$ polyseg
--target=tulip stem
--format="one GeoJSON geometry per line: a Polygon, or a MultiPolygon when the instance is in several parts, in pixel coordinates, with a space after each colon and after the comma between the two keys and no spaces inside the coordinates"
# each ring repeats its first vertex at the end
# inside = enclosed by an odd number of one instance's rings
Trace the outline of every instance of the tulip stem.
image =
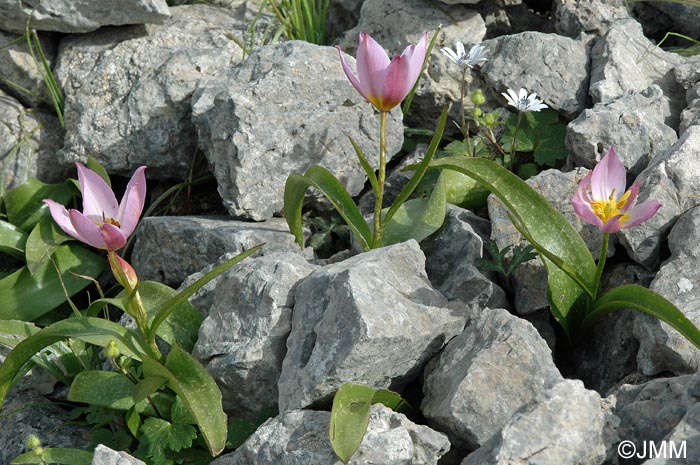
{"type": "Polygon", "coordinates": [[[600,256],[597,265],[596,272],[593,283],[594,285],[592,290],[595,297],[597,299],[603,270],[606,262],[609,239],[609,233],[604,233],[602,242],[601,247],[600,256]]]}
{"type": "Polygon", "coordinates": [[[373,233],[372,248],[376,248],[381,247],[382,233],[382,220],[381,216],[386,173],[386,129],[387,111],[380,111],[380,142],[379,159],[378,182],[378,191],[375,202],[374,217],[374,228],[373,233]]]}

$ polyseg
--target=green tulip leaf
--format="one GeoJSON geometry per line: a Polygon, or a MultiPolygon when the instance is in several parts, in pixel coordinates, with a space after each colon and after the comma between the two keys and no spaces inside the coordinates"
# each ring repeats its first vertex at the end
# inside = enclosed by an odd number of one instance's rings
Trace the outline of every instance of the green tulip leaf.
{"type": "MultiPolygon", "coordinates": [[[[550,203],[518,177],[506,169],[487,159],[459,157],[448,157],[431,161],[431,167],[456,170],[470,176],[482,184],[501,200],[514,217],[519,221],[519,225],[539,246],[569,265],[591,289],[597,267],[590,252],[578,233],[570,224],[550,203]]],[[[589,296],[571,277],[548,258],[541,257],[548,272],[548,297],[552,314],[569,335],[578,328],[591,302],[589,296]]]]}
{"type": "Polygon", "coordinates": [[[33,321],[61,304],[67,300],[65,293],[73,295],[89,285],[90,281],[73,275],[72,273],[94,277],[98,276],[106,264],[104,259],[77,243],[59,245],[53,255],[53,259],[60,272],[66,292],[52,262],[46,261],[38,267],[33,276],[26,266],[14,272],[0,280],[0,319],[33,321]]]}
{"type": "Polygon", "coordinates": [[[45,264],[58,247],[58,246],[72,238],[62,232],[50,215],[44,215],[30,233],[26,243],[26,261],[29,272],[33,275],[45,264]]]}
{"type": "Polygon", "coordinates": [[[52,344],[66,339],[73,338],[105,348],[112,340],[122,354],[138,360],[145,354],[151,353],[147,345],[137,333],[111,321],[88,317],[79,317],[59,321],[37,332],[16,345],[0,367],[0,407],[9,389],[18,381],[17,376],[33,356],[52,344]]]}
{"type": "Polygon", "coordinates": [[[34,451],[26,452],[15,458],[11,461],[11,465],[48,463],[66,465],[91,465],[94,453],[78,449],[66,448],[44,448],[41,456],[34,451]]]}
{"type": "Polygon", "coordinates": [[[28,237],[26,233],[10,223],[0,220],[0,253],[5,253],[19,259],[25,259],[25,245],[28,237]]]}
{"type": "Polygon", "coordinates": [[[417,418],[422,414],[412,406],[399,394],[390,390],[384,389],[378,389],[373,395],[371,403],[375,405],[379,403],[387,407],[396,412],[401,413],[409,417],[417,418]]]}
{"type": "MultiPolygon", "coordinates": [[[[168,333],[164,332],[159,333],[159,328],[170,316],[174,312],[182,305],[196,292],[209,282],[227,270],[239,263],[246,258],[252,255],[262,248],[265,244],[259,244],[241,253],[227,261],[218,265],[183,290],[178,292],[161,304],[154,314],[149,329],[152,333],[160,335],[168,333]]],[[[172,327],[173,335],[176,338],[175,327],[172,327]]],[[[175,322],[171,322],[171,326],[177,326],[175,322]]],[[[193,318],[190,314],[190,319],[193,318]]]]}
{"type": "Polygon", "coordinates": [[[143,369],[146,377],[159,377],[167,379],[167,386],[175,392],[184,403],[199,427],[203,437],[212,455],[216,456],[224,449],[227,438],[227,417],[223,410],[221,392],[213,379],[197,360],[176,345],[174,345],[168,355],[164,366],[152,357],[143,356],[143,369]]]}
{"type": "Polygon", "coordinates": [[[290,230],[301,248],[303,246],[302,209],[307,188],[312,187],[320,190],[342,217],[355,235],[363,250],[369,250],[372,239],[372,233],[369,226],[351,197],[335,176],[326,169],[320,166],[311,166],[304,175],[295,173],[288,177],[285,185],[284,198],[284,214],[290,230]]]}
{"type": "Polygon", "coordinates": [[[7,192],[4,197],[4,201],[9,222],[16,226],[23,231],[29,231],[38,223],[42,216],[48,214],[48,207],[43,203],[43,199],[52,199],[61,204],[67,204],[76,193],[68,183],[56,184],[46,184],[34,178],[30,178],[27,182],[7,192]]]}
{"type": "Polygon", "coordinates": [[[668,324],[675,329],[696,347],[700,348],[700,331],[678,308],[665,298],[647,288],[638,285],[630,284],[615,288],[598,298],[594,305],[592,310],[586,317],[583,323],[584,329],[592,327],[599,318],[612,311],[627,308],[632,308],[648,314],[668,324]]]}
{"type": "Polygon", "coordinates": [[[444,178],[441,174],[429,198],[425,199],[413,199],[403,203],[395,212],[392,219],[384,227],[382,238],[382,245],[386,246],[402,242],[412,238],[419,242],[434,233],[441,227],[444,220],[446,209],[446,195],[444,178]]]}
{"type": "Polygon", "coordinates": [[[332,448],[338,457],[343,463],[347,463],[360,445],[368,427],[371,403],[376,390],[364,385],[346,383],[338,390],[335,395],[331,412],[329,436],[332,448]]]}
{"type": "Polygon", "coordinates": [[[366,174],[367,175],[374,193],[375,197],[379,195],[379,187],[378,180],[373,168],[359,146],[352,138],[353,137],[348,136],[349,139],[357,155],[361,165],[366,174]]]}
{"type": "Polygon", "coordinates": [[[109,408],[116,410],[128,410],[136,404],[134,396],[136,385],[129,380],[124,374],[110,371],[91,371],[82,372],[77,374],[72,383],[68,395],[68,400],[74,402],[79,402],[109,408]]]}

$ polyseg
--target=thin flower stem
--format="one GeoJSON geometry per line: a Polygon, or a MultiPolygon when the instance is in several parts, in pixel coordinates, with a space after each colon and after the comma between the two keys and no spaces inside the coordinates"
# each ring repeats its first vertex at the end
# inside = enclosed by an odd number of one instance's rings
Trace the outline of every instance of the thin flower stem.
{"type": "Polygon", "coordinates": [[[604,233],[601,248],[600,256],[597,265],[596,272],[593,283],[593,293],[596,298],[598,297],[600,283],[607,256],[608,245],[609,239],[609,233],[604,233]]]}
{"type": "Polygon", "coordinates": [[[472,155],[471,147],[469,141],[469,130],[468,125],[466,121],[465,110],[465,97],[466,77],[467,67],[463,67],[463,70],[460,88],[460,114],[461,122],[460,129],[463,135],[467,149],[467,155],[471,157],[472,155]]]}
{"type": "Polygon", "coordinates": [[[504,159],[504,166],[510,170],[512,166],[516,147],[517,141],[517,136],[520,125],[522,121],[523,112],[520,110],[517,122],[515,128],[513,138],[512,145],[509,156],[507,160],[504,159]]]}
{"type": "Polygon", "coordinates": [[[500,154],[505,161],[506,155],[500,144],[498,144],[492,131],[490,128],[485,129],[481,126],[479,126],[479,129],[484,136],[488,141],[500,154]]]}
{"type": "Polygon", "coordinates": [[[383,110],[380,114],[380,148],[379,155],[378,188],[378,194],[376,197],[374,213],[374,227],[372,244],[372,248],[377,248],[381,246],[382,234],[382,220],[381,215],[386,173],[386,128],[387,112],[383,110]]]}

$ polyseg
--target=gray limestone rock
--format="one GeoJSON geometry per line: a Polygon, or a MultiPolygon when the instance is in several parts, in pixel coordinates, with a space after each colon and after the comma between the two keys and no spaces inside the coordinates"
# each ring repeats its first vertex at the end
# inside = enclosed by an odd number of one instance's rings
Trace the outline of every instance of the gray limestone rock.
{"type": "Polygon", "coordinates": [[[92,463],[92,465],[147,465],[142,461],[137,459],[125,452],[113,450],[106,446],[100,444],[95,448],[92,463]]]}
{"type": "Polygon", "coordinates": [[[177,285],[189,275],[199,271],[227,252],[239,253],[261,243],[267,243],[259,253],[266,254],[276,252],[301,252],[283,219],[273,219],[267,222],[255,223],[236,221],[226,217],[207,217],[186,216],[182,217],[148,217],[143,219],[137,228],[132,263],[141,280],[155,280],[171,285],[177,285]]]}
{"type": "MultiPolygon", "coordinates": [[[[409,112],[404,118],[409,126],[432,129],[436,126],[442,107],[449,104],[449,116],[456,120],[459,116],[460,84],[462,77],[462,69],[453,63],[439,51],[441,47],[454,48],[456,41],[464,43],[468,50],[472,44],[480,43],[486,34],[486,28],[483,18],[473,9],[465,5],[439,6],[420,0],[365,0],[362,6],[357,26],[346,32],[340,46],[345,53],[355,55],[360,32],[367,32],[392,55],[396,53],[400,54],[409,43],[416,43],[423,31],[428,31],[428,41],[440,24],[442,29],[431,54],[428,66],[421,77],[409,112]]],[[[483,87],[477,72],[467,72],[466,76],[468,88],[483,87]]]]}
{"type": "Polygon", "coordinates": [[[254,420],[263,410],[277,408],[277,383],[286,349],[286,342],[291,326],[292,311],[296,284],[316,268],[298,254],[288,252],[268,255],[246,260],[221,275],[214,289],[209,291],[213,296],[213,304],[199,330],[199,337],[192,354],[199,360],[214,378],[222,391],[224,408],[227,412],[254,420]]]}
{"type": "Polygon", "coordinates": [[[606,459],[606,454],[608,433],[605,428],[607,424],[600,397],[597,393],[585,389],[582,382],[577,380],[563,380],[544,393],[542,397],[519,409],[492,438],[463,461],[461,465],[503,465],[526,464],[549,465],[600,465],[606,459]]]}
{"type": "MultiPolygon", "coordinates": [[[[569,377],[581,379],[589,389],[594,389],[600,393],[605,394],[627,376],[636,372],[639,343],[633,333],[634,321],[640,312],[632,309],[621,309],[603,316],[577,344],[569,353],[570,361],[573,371],[569,377]]],[[[603,293],[625,284],[636,284],[647,287],[655,275],[635,263],[623,262],[612,266],[604,273],[601,285],[603,293]]]]}
{"type": "MultiPolygon", "coordinates": [[[[483,76],[487,84],[498,92],[505,92],[507,88],[513,88],[516,92],[521,87],[536,93],[548,105],[553,109],[571,117],[582,111],[586,106],[588,87],[588,43],[585,39],[577,40],[555,34],[546,34],[538,32],[524,32],[519,34],[507,35],[484,41],[483,45],[491,51],[492,58],[482,67],[483,76]]],[[[500,102],[505,102],[501,97],[500,102]]]]}
{"type": "Polygon", "coordinates": [[[685,415],[675,427],[664,439],[667,445],[668,451],[666,454],[667,458],[655,459],[645,462],[644,465],[682,465],[700,463],[700,449],[696,446],[700,437],[700,403],[696,403],[688,409],[685,415]],[[654,460],[666,460],[666,462],[654,462],[654,460]],[[670,447],[674,447],[675,455],[670,447]]]}
{"type": "Polygon", "coordinates": [[[471,306],[479,308],[489,307],[494,308],[502,308],[509,305],[504,291],[477,268],[476,261],[483,256],[483,244],[490,232],[490,225],[488,221],[481,218],[469,211],[449,204],[444,221],[440,230],[422,242],[421,246],[426,256],[426,271],[433,286],[450,300],[459,300],[471,306]]]}
{"type": "MultiPolygon", "coordinates": [[[[693,421],[698,418],[684,420],[685,416],[693,410],[697,411],[697,406],[700,401],[700,374],[696,374],[670,378],[658,378],[641,385],[624,385],[616,392],[616,400],[615,415],[620,418],[618,433],[620,440],[629,441],[638,445],[645,441],[659,442],[671,435],[676,428],[685,429],[684,422],[693,421]]],[[[688,444],[689,450],[692,444],[688,444]]]]}
{"type": "Polygon", "coordinates": [[[439,356],[432,360],[425,370],[423,389],[424,397],[421,407],[422,412],[434,427],[447,433],[452,444],[461,449],[472,450],[486,443],[489,438],[503,428],[508,420],[520,407],[537,398],[563,378],[554,364],[550,349],[531,324],[501,309],[491,309],[485,308],[474,312],[463,333],[451,341],[439,356]]]}
{"type": "Polygon", "coordinates": [[[187,176],[198,145],[194,126],[190,120],[192,94],[199,81],[215,74],[216,70],[230,67],[242,58],[241,49],[226,35],[246,28],[247,24],[223,9],[206,5],[188,5],[171,8],[172,16],[163,26],[150,25],[103,29],[90,34],[71,36],[61,41],[55,73],[65,95],[66,139],[60,155],[68,161],[83,161],[91,154],[111,173],[130,175],[139,165],[148,165],[150,178],[183,178],[187,176]]]}
{"type": "Polygon", "coordinates": [[[700,36],[700,12],[697,3],[690,3],[685,4],[678,2],[655,1],[651,3],[654,8],[668,15],[673,22],[672,31],[678,33],[684,34],[695,38],[700,36]]]}
{"type": "Polygon", "coordinates": [[[610,102],[631,91],[642,91],[655,83],[662,89],[664,96],[664,117],[666,124],[674,128],[678,127],[678,116],[685,103],[683,91],[676,81],[672,69],[682,63],[683,59],[679,55],[661,50],[644,36],[641,25],[633,19],[623,19],[615,22],[604,36],[596,42],[591,50],[590,94],[595,102],[610,102]]]}
{"type": "MultiPolygon", "coordinates": [[[[700,240],[700,207],[695,207],[682,215],[674,226],[669,235],[668,242],[672,255],[663,265],[657,274],[650,288],[676,305],[690,321],[696,325],[700,325],[700,272],[696,264],[700,257],[697,245],[700,240]]],[[[661,372],[692,373],[700,370],[700,354],[695,346],[667,324],[646,314],[641,313],[635,318],[634,333],[640,344],[637,360],[640,369],[644,374],[653,375],[661,372]]]]}
{"type": "Polygon", "coordinates": [[[86,449],[90,441],[90,430],[86,428],[70,424],[66,411],[62,408],[53,404],[30,387],[22,383],[9,392],[2,406],[3,418],[0,422],[0,463],[9,465],[15,457],[25,452],[25,443],[29,435],[33,434],[38,437],[45,448],[54,447],[86,449]]]}
{"type": "Polygon", "coordinates": [[[312,273],[297,286],[290,334],[278,386],[280,411],[304,407],[326,400],[345,382],[361,383],[376,388],[398,389],[419,375],[425,363],[441,349],[447,341],[462,331],[466,319],[444,307],[446,302],[440,293],[432,288],[425,273],[424,257],[417,243],[410,241],[356,255],[342,262],[326,266],[312,273]]]}
{"type": "MultiPolygon", "coordinates": [[[[373,154],[379,142],[379,116],[349,82],[341,67],[337,50],[300,41],[291,41],[260,48],[237,67],[225,69],[198,89],[193,98],[193,119],[198,131],[201,146],[217,179],[224,204],[232,215],[263,220],[282,210],[284,189],[287,177],[294,172],[303,174],[310,165],[321,165],[335,175],[352,195],[358,194],[364,187],[366,176],[349,141],[348,135],[368,154],[369,161],[377,167],[378,159],[373,154]]],[[[403,127],[398,107],[389,114],[387,126],[387,151],[389,158],[399,151],[403,140],[403,127]]],[[[311,190],[314,196],[322,196],[317,190],[311,190]]]]}
{"type": "Polygon", "coordinates": [[[700,125],[700,83],[698,83],[689,91],[686,94],[688,98],[688,106],[682,110],[680,118],[679,133],[681,136],[690,127],[700,125]]]}
{"type": "Polygon", "coordinates": [[[659,264],[662,240],[678,217],[686,211],[700,204],[700,167],[697,162],[700,156],[700,126],[690,126],[677,142],[667,149],[657,154],[646,169],[635,180],[643,184],[638,196],[637,203],[652,199],[660,201],[663,205],[656,215],[647,221],[633,228],[620,230],[619,239],[632,259],[648,268],[653,268],[659,264]]]}
{"type": "MultiPolygon", "coordinates": [[[[26,38],[19,35],[0,31],[0,66],[2,80],[0,85],[4,90],[27,106],[33,107],[38,106],[41,100],[51,102],[49,94],[38,67],[30,52],[26,38]],[[14,85],[18,86],[29,91],[19,91],[14,85]]],[[[58,44],[58,38],[53,34],[45,34],[38,35],[42,51],[50,68],[54,65],[58,44]]]]}
{"type": "Polygon", "coordinates": [[[57,182],[63,178],[63,172],[68,170],[68,166],[63,166],[55,161],[55,153],[61,146],[63,142],[63,133],[57,117],[45,111],[28,111],[16,100],[0,90],[0,158],[0,194],[25,182],[28,178],[35,177],[45,182],[57,182]]]}
{"type": "MultiPolygon", "coordinates": [[[[284,412],[279,416],[266,422],[240,447],[234,452],[214,460],[210,465],[248,465],[256,463],[271,465],[341,465],[331,448],[328,432],[330,423],[330,413],[325,411],[295,410],[284,412]]],[[[368,429],[361,444],[348,463],[350,465],[380,464],[385,465],[436,465],[440,457],[449,449],[450,445],[445,435],[432,430],[428,427],[414,424],[403,415],[392,411],[381,404],[376,404],[371,407],[368,429]]]]}
{"type": "Polygon", "coordinates": [[[30,27],[37,30],[70,33],[83,33],[93,31],[103,26],[113,26],[149,23],[161,23],[169,17],[169,10],[166,0],[120,0],[119,4],[100,0],[36,0],[19,2],[12,0],[1,0],[0,5],[0,29],[24,34],[26,22],[31,18],[30,27]]]}
{"type": "MultiPolygon", "coordinates": [[[[595,258],[599,256],[602,243],[602,235],[597,227],[583,222],[575,212],[569,198],[575,194],[579,183],[589,171],[584,168],[576,168],[575,170],[565,173],[552,169],[544,171],[526,181],[528,185],[538,192],[565,216],[582,237],[595,258]]],[[[511,284],[515,297],[515,307],[519,314],[527,314],[549,306],[546,296],[547,284],[546,269],[538,257],[519,266],[511,275],[511,284]]],[[[506,207],[493,194],[488,197],[488,206],[492,227],[491,237],[500,250],[509,245],[522,245],[527,243],[514,227],[508,217],[506,207]]],[[[614,240],[609,242],[608,257],[614,253],[614,240]]]]}
{"type": "Polygon", "coordinates": [[[640,92],[631,92],[609,103],[598,103],[592,109],[587,109],[576,119],[567,126],[566,146],[570,151],[568,162],[576,166],[592,168],[607,154],[609,148],[613,146],[630,175],[636,176],[644,169],[655,155],[677,141],[677,136],[674,130],[664,123],[663,107],[664,103],[663,92],[656,84],[640,92]]]}
{"type": "Polygon", "coordinates": [[[687,57],[683,63],[674,69],[674,73],[677,81],[686,91],[686,100],[688,105],[681,113],[679,131],[681,135],[691,126],[700,124],[700,55],[687,57]]]}
{"type": "Polygon", "coordinates": [[[626,18],[630,16],[624,0],[555,0],[554,7],[555,30],[558,34],[574,38],[578,37],[582,33],[601,35],[605,33],[613,22],[622,18],[626,18]]]}

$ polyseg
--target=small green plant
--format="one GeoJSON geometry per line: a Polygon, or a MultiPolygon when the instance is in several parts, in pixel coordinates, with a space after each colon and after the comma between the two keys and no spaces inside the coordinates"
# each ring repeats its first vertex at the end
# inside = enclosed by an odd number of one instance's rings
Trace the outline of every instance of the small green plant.
{"type": "Polygon", "coordinates": [[[284,27],[288,38],[292,40],[300,40],[319,45],[326,45],[326,25],[330,0],[269,0],[269,6],[284,27]]]}
{"type": "Polygon", "coordinates": [[[241,38],[230,32],[226,33],[227,37],[233,41],[241,48],[243,55],[243,60],[247,57],[257,48],[264,45],[276,43],[285,31],[285,24],[277,25],[271,21],[264,21],[264,27],[260,30],[259,24],[263,19],[263,14],[269,6],[275,0],[264,0],[251,22],[246,29],[241,38]]]}
{"type": "Polygon", "coordinates": [[[494,271],[503,275],[507,279],[521,264],[537,257],[536,249],[530,244],[523,246],[519,246],[509,245],[500,250],[494,241],[489,241],[487,250],[491,259],[481,258],[476,261],[477,266],[483,271],[494,271]],[[510,260],[506,259],[507,254],[512,250],[512,255],[510,260]]]}

